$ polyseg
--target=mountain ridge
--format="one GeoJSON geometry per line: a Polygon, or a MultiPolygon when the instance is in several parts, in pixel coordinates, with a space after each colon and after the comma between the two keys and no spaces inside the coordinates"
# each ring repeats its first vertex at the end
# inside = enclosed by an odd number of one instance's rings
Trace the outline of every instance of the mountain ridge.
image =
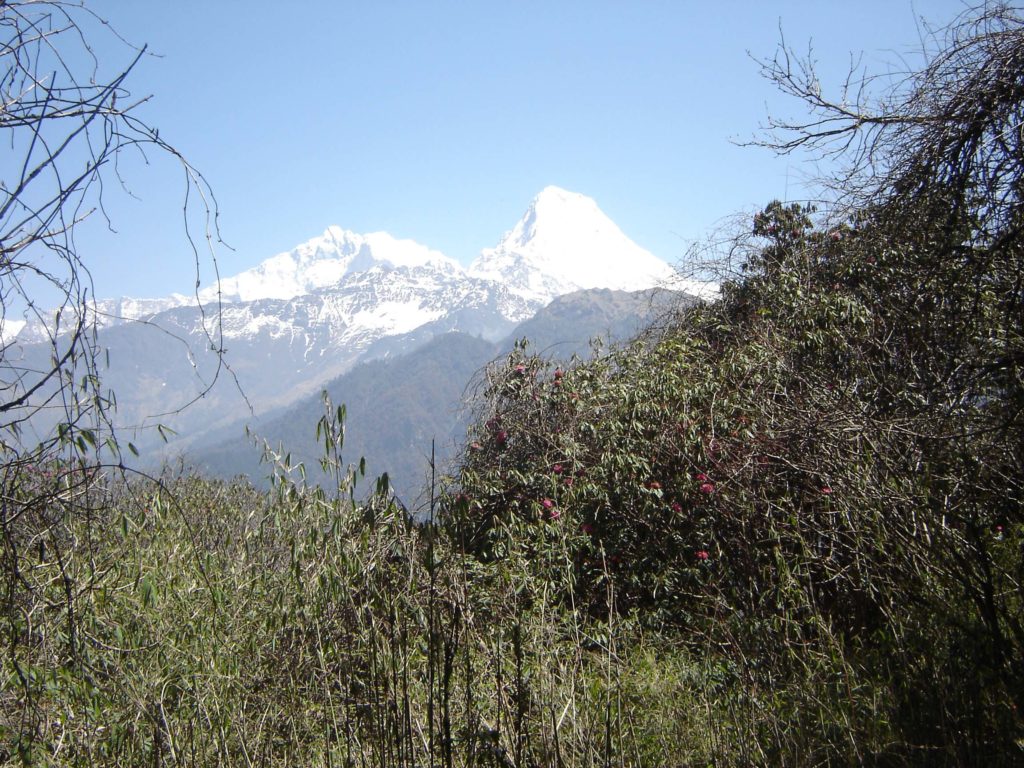
{"type": "MultiPolygon", "coordinates": [[[[344,457],[353,462],[364,457],[370,475],[387,471],[396,494],[413,510],[421,509],[425,485],[430,475],[429,455],[433,443],[437,470],[443,473],[464,437],[469,417],[464,405],[467,386],[486,364],[509,353],[520,339],[529,338],[531,348],[568,364],[574,355],[585,357],[592,353],[592,341],[620,342],[631,338],[658,315],[695,300],[677,292],[652,290],[633,292],[591,288],[558,297],[496,342],[456,331],[438,334],[426,340],[414,338],[402,354],[363,359],[349,370],[322,385],[335,405],[344,404],[348,413],[344,457]]],[[[329,479],[318,467],[320,444],[314,440],[314,427],[323,410],[321,392],[310,392],[288,407],[268,414],[251,425],[251,433],[266,441],[272,451],[290,455],[292,466],[302,461],[310,482],[323,482],[329,479]]],[[[238,430],[221,430],[187,452],[189,458],[205,471],[228,477],[243,474],[258,483],[271,469],[260,465],[261,450],[238,430]]]]}
{"type": "MultiPolygon", "coordinates": [[[[209,285],[196,293],[206,306],[178,293],[156,299],[123,298],[96,303],[100,344],[111,363],[103,380],[118,396],[117,425],[128,429],[136,446],[161,452],[187,448],[207,431],[288,407],[364,361],[403,356],[433,338],[454,331],[494,344],[559,297],[584,289],[628,290],[671,282],[672,268],[630,241],[591,198],[551,186],[538,193],[517,223],[467,268],[422,244],[381,233],[360,235],[333,225],[308,241],[221,281],[218,294],[209,285]],[[171,446],[164,446],[151,429],[156,422],[179,432],[171,446]],[[146,322],[125,322],[131,315],[146,322]]],[[[6,353],[46,361],[57,343],[46,328],[23,328],[6,353]]]]}

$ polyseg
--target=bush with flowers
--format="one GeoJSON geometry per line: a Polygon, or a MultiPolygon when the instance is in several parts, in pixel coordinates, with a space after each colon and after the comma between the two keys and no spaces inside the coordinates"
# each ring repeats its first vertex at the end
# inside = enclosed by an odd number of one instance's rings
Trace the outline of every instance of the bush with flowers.
{"type": "Polygon", "coordinates": [[[741,677],[773,685],[800,717],[818,717],[821,707],[870,731],[883,719],[909,739],[943,745],[952,730],[980,740],[997,754],[1024,733],[1024,602],[1021,595],[1022,459],[1022,249],[1015,229],[1002,242],[969,244],[977,219],[949,217],[950,201],[937,192],[933,199],[897,200],[861,211],[841,225],[816,226],[811,208],[773,203],[755,218],[750,235],[739,240],[747,255],[743,275],[723,285],[721,300],[684,313],[629,346],[561,369],[522,348],[486,372],[478,421],[454,484],[461,503],[444,513],[453,540],[485,562],[520,562],[537,590],[560,589],[565,605],[600,616],[623,612],[693,648],[716,648],[741,661],[741,677]]]}

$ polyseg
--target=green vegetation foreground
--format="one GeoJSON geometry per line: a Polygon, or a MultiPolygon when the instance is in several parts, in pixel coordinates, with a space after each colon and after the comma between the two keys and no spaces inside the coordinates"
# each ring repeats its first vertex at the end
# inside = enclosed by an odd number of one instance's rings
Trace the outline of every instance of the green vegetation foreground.
{"type": "Polygon", "coordinates": [[[353,501],[358,472],[343,469],[341,413],[328,412],[318,431],[338,494],[279,479],[272,494],[190,478],[111,491],[87,464],[22,467],[5,474],[0,756],[10,764],[323,765],[1018,765],[1024,762],[1024,524],[1022,509],[1024,430],[1024,26],[1016,14],[996,7],[953,28],[925,70],[888,93],[879,113],[822,98],[813,73],[782,58],[768,65],[769,77],[812,103],[815,121],[792,126],[776,146],[849,150],[841,212],[822,220],[802,206],[771,203],[728,247],[743,269],[723,284],[721,300],[669,318],[632,346],[562,370],[522,350],[487,372],[479,413],[458,472],[438,501],[437,525],[415,527],[379,493],[368,505],[353,501]]]}

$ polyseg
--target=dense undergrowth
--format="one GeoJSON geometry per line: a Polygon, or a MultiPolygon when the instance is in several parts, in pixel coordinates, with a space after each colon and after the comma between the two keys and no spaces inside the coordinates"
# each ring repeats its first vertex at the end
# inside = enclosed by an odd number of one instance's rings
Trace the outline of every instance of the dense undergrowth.
{"type": "MultiPolygon", "coordinates": [[[[95,487],[76,499],[76,518],[22,540],[18,584],[6,584],[5,661],[0,726],[5,763],[37,765],[382,765],[675,764],[683,756],[701,763],[753,760],[753,745],[731,733],[730,709],[754,705],[726,693],[732,673],[717,659],[643,632],[637,622],[613,615],[596,620],[565,609],[556,583],[542,586],[527,562],[491,567],[456,551],[437,528],[412,526],[398,508],[385,504],[358,505],[286,483],[269,499],[246,484],[215,482],[184,475],[155,488],[148,483],[108,496],[95,487]]],[[[550,544],[545,562],[556,579],[569,577],[568,542],[550,544]]],[[[68,487],[72,478],[58,472],[51,482],[68,487]]]]}
{"type": "Polygon", "coordinates": [[[719,300],[670,315],[630,346],[561,367],[521,348],[484,373],[474,425],[455,475],[440,483],[431,524],[415,525],[390,501],[385,478],[367,502],[355,502],[361,474],[343,462],[343,412],[330,409],[318,429],[331,489],[307,487],[296,469],[281,465],[271,493],[187,475],[120,483],[90,462],[8,463],[3,471],[2,627],[0,761],[15,765],[589,766],[650,765],[1018,765],[1024,763],[1024,471],[1024,244],[1020,192],[1024,167],[1024,51],[1020,21],[999,9],[965,28],[910,89],[902,119],[886,115],[871,147],[889,152],[886,171],[857,187],[858,201],[826,219],[799,205],[769,204],[729,246],[743,268],[723,283],[719,300]]]}
{"type": "Polygon", "coordinates": [[[982,260],[987,280],[1017,280],[1020,245],[998,256],[959,246],[953,253],[863,218],[854,225],[817,231],[799,206],[772,205],[755,220],[754,234],[762,239],[742,281],[725,286],[721,301],[674,319],[627,349],[565,371],[523,354],[490,372],[481,421],[465,457],[450,535],[485,562],[526,562],[547,588],[559,578],[545,554],[562,541],[572,566],[561,580],[563,604],[597,618],[625,612],[649,630],[727,669],[731,695],[770,697],[762,719],[743,720],[746,738],[767,750],[767,762],[992,763],[1021,761],[1024,654],[1022,577],[1020,372],[1005,369],[1020,353],[1020,332],[1001,325],[1010,317],[1020,324],[1019,299],[993,286],[980,296],[965,274],[982,260]],[[923,313],[899,292],[940,305],[923,313]],[[978,321],[978,314],[998,319],[997,327],[978,321]]]}

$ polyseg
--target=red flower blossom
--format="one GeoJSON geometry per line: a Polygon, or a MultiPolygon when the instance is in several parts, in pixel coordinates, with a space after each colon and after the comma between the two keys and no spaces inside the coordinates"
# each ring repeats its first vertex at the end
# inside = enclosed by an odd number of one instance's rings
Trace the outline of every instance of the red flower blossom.
{"type": "Polygon", "coordinates": [[[700,549],[702,550],[696,550],[695,554],[696,558],[701,561],[705,561],[709,559],[709,554],[707,550],[700,549]]]}
{"type": "Polygon", "coordinates": [[[514,369],[516,374],[524,374],[526,371],[526,366],[522,364],[517,364],[514,369]]]}
{"type": "Polygon", "coordinates": [[[705,473],[701,472],[695,475],[695,479],[699,482],[706,482],[710,479],[705,473]]]}
{"type": "Polygon", "coordinates": [[[710,494],[714,492],[715,488],[714,484],[710,482],[705,482],[701,484],[699,489],[701,493],[710,494]]]}
{"type": "Polygon", "coordinates": [[[560,463],[556,463],[555,465],[554,463],[552,470],[554,474],[561,474],[563,471],[563,467],[560,463]]]}
{"type": "Polygon", "coordinates": [[[673,512],[678,514],[682,512],[682,505],[678,502],[673,502],[670,507],[673,512]]]}
{"type": "Polygon", "coordinates": [[[820,488],[820,492],[824,495],[831,495],[832,493],[832,489],[829,485],[825,485],[820,488]]]}
{"type": "Polygon", "coordinates": [[[508,433],[504,430],[499,430],[495,436],[495,440],[496,444],[500,447],[504,447],[506,445],[508,438],[508,433]]]}
{"type": "Polygon", "coordinates": [[[541,501],[542,506],[546,512],[549,519],[553,520],[560,518],[560,512],[555,505],[554,501],[548,498],[546,498],[541,501]]]}

